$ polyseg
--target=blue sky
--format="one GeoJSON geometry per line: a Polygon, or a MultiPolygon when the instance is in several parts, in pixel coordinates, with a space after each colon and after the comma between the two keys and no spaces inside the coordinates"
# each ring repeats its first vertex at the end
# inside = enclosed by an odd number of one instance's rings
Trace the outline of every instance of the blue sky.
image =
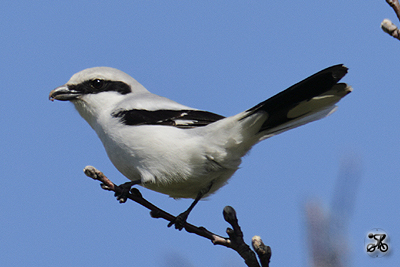
{"type": "MultiPolygon", "coordinates": [[[[78,114],[70,103],[48,102],[48,93],[82,69],[97,66],[115,67],[130,74],[152,92],[172,99],[186,105],[228,116],[241,112],[321,69],[342,62],[350,69],[344,81],[353,86],[354,92],[340,102],[338,111],[329,117],[264,141],[256,146],[244,159],[241,168],[224,188],[195,208],[189,219],[192,224],[204,226],[215,233],[224,234],[227,225],[222,218],[223,206],[228,205],[235,207],[247,242],[255,235],[260,235],[273,251],[271,266],[304,266],[308,264],[304,207],[310,198],[328,208],[334,196],[342,162],[357,161],[360,167],[360,183],[349,194],[355,196],[354,211],[350,218],[347,236],[351,266],[395,266],[400,261],[399,198],[400,179],[399,106],[398,76],[400,43],[386,34],[378,27],[384,18],[397,19],[385,1],[338,0],[334,1],[72,1],[6,1],[0,10],[1,126],[0,136],[2,184],[0,188],[0,266],[243,266],[242,259],[234,252],[193,235],[166,228],[167,222],[150,218],[148,211],[134,203],[118,204],[111,193],[101,190],[98,184],[84,175],[82,169],[87,165],[96,166],[118,184],[127,181],[112,165],[95,133],[78,114]],[[382,228],[390,235],[392,254],[374,260],[363,251],[364,239],[371,228],[382,228]]],[[[190,200],[173,200],[164,195],[140,188],[146,198],[173,214],[178,214],[190,205],[190,200]]]]}

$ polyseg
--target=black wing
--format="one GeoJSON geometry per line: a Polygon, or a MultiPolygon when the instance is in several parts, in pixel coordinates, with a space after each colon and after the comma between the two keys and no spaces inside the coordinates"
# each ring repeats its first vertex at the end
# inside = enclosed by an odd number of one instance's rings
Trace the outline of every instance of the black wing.
{"type": "Polygon", "coordinates": [[[118,118],[126,125],[136,126],[139,125],[163,125],[174,126],[180,128],[190,128],[204,126],[224,118],[224,116],[209,112],[197,110],[159,110],[151,111],[140,109],[134,109],[130,110],[122,110],[112,113],[112,116],[118,118]]]}

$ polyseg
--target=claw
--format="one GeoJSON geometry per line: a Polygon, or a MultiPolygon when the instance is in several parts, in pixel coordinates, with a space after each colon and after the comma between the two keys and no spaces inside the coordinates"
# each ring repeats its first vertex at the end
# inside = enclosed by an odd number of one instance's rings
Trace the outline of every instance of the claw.
{"type": "Polygon", "coordinates": [[[171,221],[168,225],[168,227],[172,227],[170,226],[175,225],[175,229],[179,230],[180,232],[183,229],[186,223],[186,221],[188,217],[188,212],[185,211],[177,216],[174,221],[171,221]]]}
{"type": "Polygon", "coordinates": [[[131,193],[130,193],[132,186],[140,183],[140,181],[131,181],[117,186],[118,190],[116,190],[114,195],[120,203],[125,203],[131,193]]]}

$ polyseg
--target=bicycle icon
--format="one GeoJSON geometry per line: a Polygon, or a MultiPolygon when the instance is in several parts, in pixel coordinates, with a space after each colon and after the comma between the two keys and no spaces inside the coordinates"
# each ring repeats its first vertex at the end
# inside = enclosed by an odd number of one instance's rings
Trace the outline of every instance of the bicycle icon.
{"type": "Polygon", "coordinates": [[[389,248],[388,239],[387,240],[388,235],[381,229],[377,228],[371,231],[367,236],[369,240],[373,239],[374,243],[368,243],[366,246],[366,251],[370,256],[375,257],[380,257],[384,256],[387,252],[389,248]],[[386,242],[383,241],[386,240],[386,242]]]}
{"type": "Polygon", "coordinates": [[[367,245],[367,252],[374,252],[376,248],[382,252],[386,252],[388,249],[388,244],[382,242],[386,238],[386,234],[377,234],[369,233],[368,236],[371,239],[373,239],[377,240],[376,244],[371,243],[367,245]]]}

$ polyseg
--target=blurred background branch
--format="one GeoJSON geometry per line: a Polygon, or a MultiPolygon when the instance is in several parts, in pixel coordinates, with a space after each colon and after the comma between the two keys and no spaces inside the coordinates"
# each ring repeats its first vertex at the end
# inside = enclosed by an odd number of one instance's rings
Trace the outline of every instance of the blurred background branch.
{"type": "Polygon", "coordinates": [[[350,157],[342,162],[331,205],[327,208],[323,207],[320,201],[309,201],[306,205],[306,217],[307,233],[310,250],[310,265],[314,267],[346,267],[350,266],[348,257],[350,245],[348,239],[348,227],[350,218],[353,212],[353,208],[355,203],[356,193],[360,181],[361,173],[360,160],[356,157],[350,157]]]}

